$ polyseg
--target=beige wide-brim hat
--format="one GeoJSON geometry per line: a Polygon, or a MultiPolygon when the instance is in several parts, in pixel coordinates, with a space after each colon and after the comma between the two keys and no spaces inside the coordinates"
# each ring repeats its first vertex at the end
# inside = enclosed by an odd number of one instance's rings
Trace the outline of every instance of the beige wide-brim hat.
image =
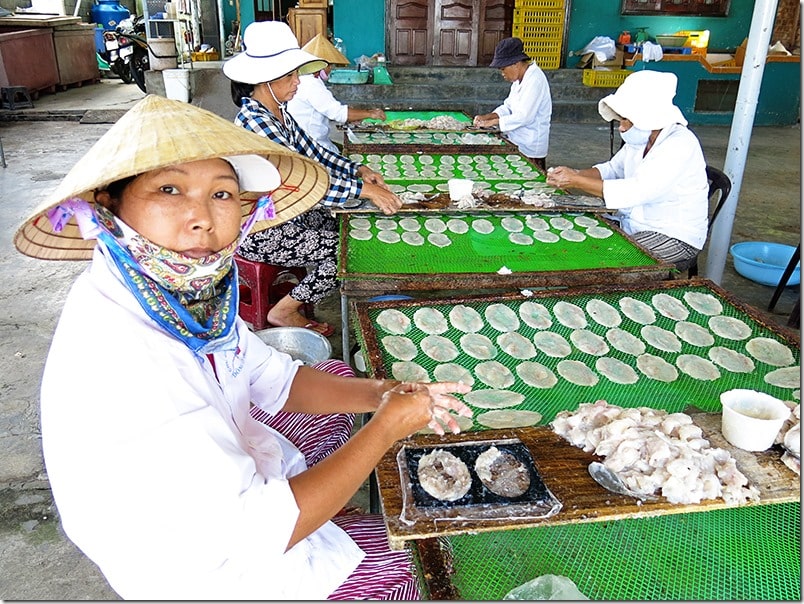
{"type": "Polygon", "coordinates": [[[303,46],[302,50],[307,52],[323,60],[332,65],[349,65],[350,61],[326,38],[323,34],[319,33],[303,46]]]}
{"type": "Polygon", "coordinates": [[[677,76],[673,73],[644,70],[635,72],[628,76],[615,92],[601,99],[598,106],[599,113],[607,121],[628,119],[638,128],[644,130],[659,130],[676,123],[688,125],[680,109],[673,102],[677,86],[677,76]]]}
{"type": "Polygon", "coordinates": [[[232,81],[254,85],[276,80],[296,70],[302,75],[315,73],[325,68],[328,64],[318,57],[301,49],[295,36],[287,24],[277,21],[253,22],[246,27],[243,37],[244,51],[226,61],[223,66],[223,73],[232,81]]]}
{"type": "MultiPolygon", "coordinates": [[[[21,253],[35,258],[57,260],[83,260],[91,258],[95,240],[84,240],[73,216],[60,232],[54,232],[47,212],[70,198],[80,198],[94,204],[94,193],[119,180],[168,166],[214,158],[230,160],[244,186],[260,188],[280,186],[271,193],[277,215],[274,219],[256,222],[251,232],[256,232],[282,223],[301,214],[318,203],[329,187],[329,175],[318,163],[196,106],[149,94],[122,116],[89,150],[73,167],[54,191],[36,207],[15,234],[13,243],[21,253]],[[276,168],[279,178],[269,164],[258,158],[264,158],[276,168]],[[260,167],[266,171],[265,175],[259,173],[260,167]]],[[[241,195],[243,221],[251,214],[258,198],[269,190],[244,190],[241,195]]]]}

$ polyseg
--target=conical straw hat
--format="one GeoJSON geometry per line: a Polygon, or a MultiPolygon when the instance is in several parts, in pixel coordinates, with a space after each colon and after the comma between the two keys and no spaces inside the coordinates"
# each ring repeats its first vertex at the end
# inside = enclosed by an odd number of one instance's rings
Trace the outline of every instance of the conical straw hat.
{"type": "Polygon", "coordinates": [[[317,57],[326,61],[330,64],[343,65],[347,65],[351,62],[339,51],[333,45],[323,34],[319,33],[302,47],[303,50],[317,57]]]}
{"type": "MultiPolygon", "coordinates": [[[[256,232],[284,222],[305,212],[321,199],[329,187],[329,175],[318,163],[196,106],[150,94],[134,106],[109,129],[72,168],[53,193],[40,203],[15,234],[14,244],[21,253],[40,259],[67,260],[90,259],[96,241],[83,239],[73,216],[60,232],[54,231],[47,217],[47,211],[68,199],[78,197],[94,204],[94,192],[118,180],[166,166],[226,156],[253,155],[264,157],[276,167],[282,182],[272,195],[276,211],[275,219],[257,222],[251,232],[256,232]]],[[[256,199],[267,191],[246,191],[241,194],[243,220],[251,214],[256,199]]]]}

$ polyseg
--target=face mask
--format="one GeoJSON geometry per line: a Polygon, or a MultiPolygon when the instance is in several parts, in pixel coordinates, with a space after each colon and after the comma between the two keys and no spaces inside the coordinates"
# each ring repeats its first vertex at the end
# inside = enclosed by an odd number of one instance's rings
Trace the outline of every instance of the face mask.
{"type": "Polygon", "coordinates": [[[320,78],[323,82],[327,82],[329,78],[329,74],[327,73],[326,69],[322,69],[318,74],[319,80],[320,78]]]}
{"type": "Polygon", "coordinates": [[[632,125],[626,132],[620,131],[620,136],[626,144],[637,146],[642,146],[646,145],[652,132],[649,130],[642,130],[632,125]]]}

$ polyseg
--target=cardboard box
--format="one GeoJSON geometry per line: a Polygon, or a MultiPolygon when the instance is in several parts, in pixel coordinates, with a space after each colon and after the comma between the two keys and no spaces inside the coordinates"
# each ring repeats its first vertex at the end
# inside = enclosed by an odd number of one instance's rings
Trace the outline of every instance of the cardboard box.
{"type": "Polygon", "coordinates": [[[745,38],[739,47],[737,47],[735,54],[735,65],[742,67],[744,63],[748,38],[745,38]]]}
{"type": "Polygon", "coordinates": [[[578,68],[589,69],[589,68],[594,69],[602,68],[611,69],[619,69],[623,67],[624,61],[624,53],[622,49],[618,48],[615,55],[612,59],[605,61],[599,61],[592,51],[581,56],[577,65],[578,68]]]}

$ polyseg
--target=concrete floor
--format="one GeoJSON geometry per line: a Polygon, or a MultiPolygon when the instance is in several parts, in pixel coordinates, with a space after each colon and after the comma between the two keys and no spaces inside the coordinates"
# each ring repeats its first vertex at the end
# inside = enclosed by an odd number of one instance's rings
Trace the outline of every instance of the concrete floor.
{"type": "MultiPolygon", "coordinates": [[[[38,118],[53,120],[52,113],[67,112],[91,122],[104,122],[103,117],[125,110],[143,96],[137,88],[106,79],[99,84],[40,97],[35,110],[27,110],[24,121],[0,121],[0,135],[7,165],[0,172],[0,275],[6,285],[0,293],[3,312],[0,318],[0,457],[0,600],[103,600],[118,599],[95,566],[65,538],[57,520],[41,458],[38,412],[38,389],[42,368],[63,301],[75,277],[86,267],[85,263],[59,263],[34,260],[18,254],[11,243],[12,234],[29,211],[52,189],[87,148],[108,129],[109,123],[81,123],[77,121],[32,121],[34,112],[42,112],[38,118]]],[[[762,240],[798,245],[801,231],[801,133],[799,127],[763,127],[753,131],[731,241],[762,240]]],[[[548,164],[582,167],[606,158],[609,152],[609,128],[601,121],[601,125],[553,124],[548,164]]],[[[758,285],[736,274],[729,259],[720,285],[740,299],[758,309],[766,320],[785,324],[799,293],[799,287],[787,287],[772,313],[765,312],[774,288],[758,285]]],[[[696,127],[709,163],[722,169],[729,137],[728,127],[696,127]]],[[[318,318],[340,325],[340,299],[335,293],[317,308],[318,318]]],[[[331,337],[335,356],[341,356],[340,330],[331,337]]],[[[366,506],[365,488],[354,501],[366,506]]],[[[704,278],[706,262],[703,258],[700,264],[704,278]]]]}

